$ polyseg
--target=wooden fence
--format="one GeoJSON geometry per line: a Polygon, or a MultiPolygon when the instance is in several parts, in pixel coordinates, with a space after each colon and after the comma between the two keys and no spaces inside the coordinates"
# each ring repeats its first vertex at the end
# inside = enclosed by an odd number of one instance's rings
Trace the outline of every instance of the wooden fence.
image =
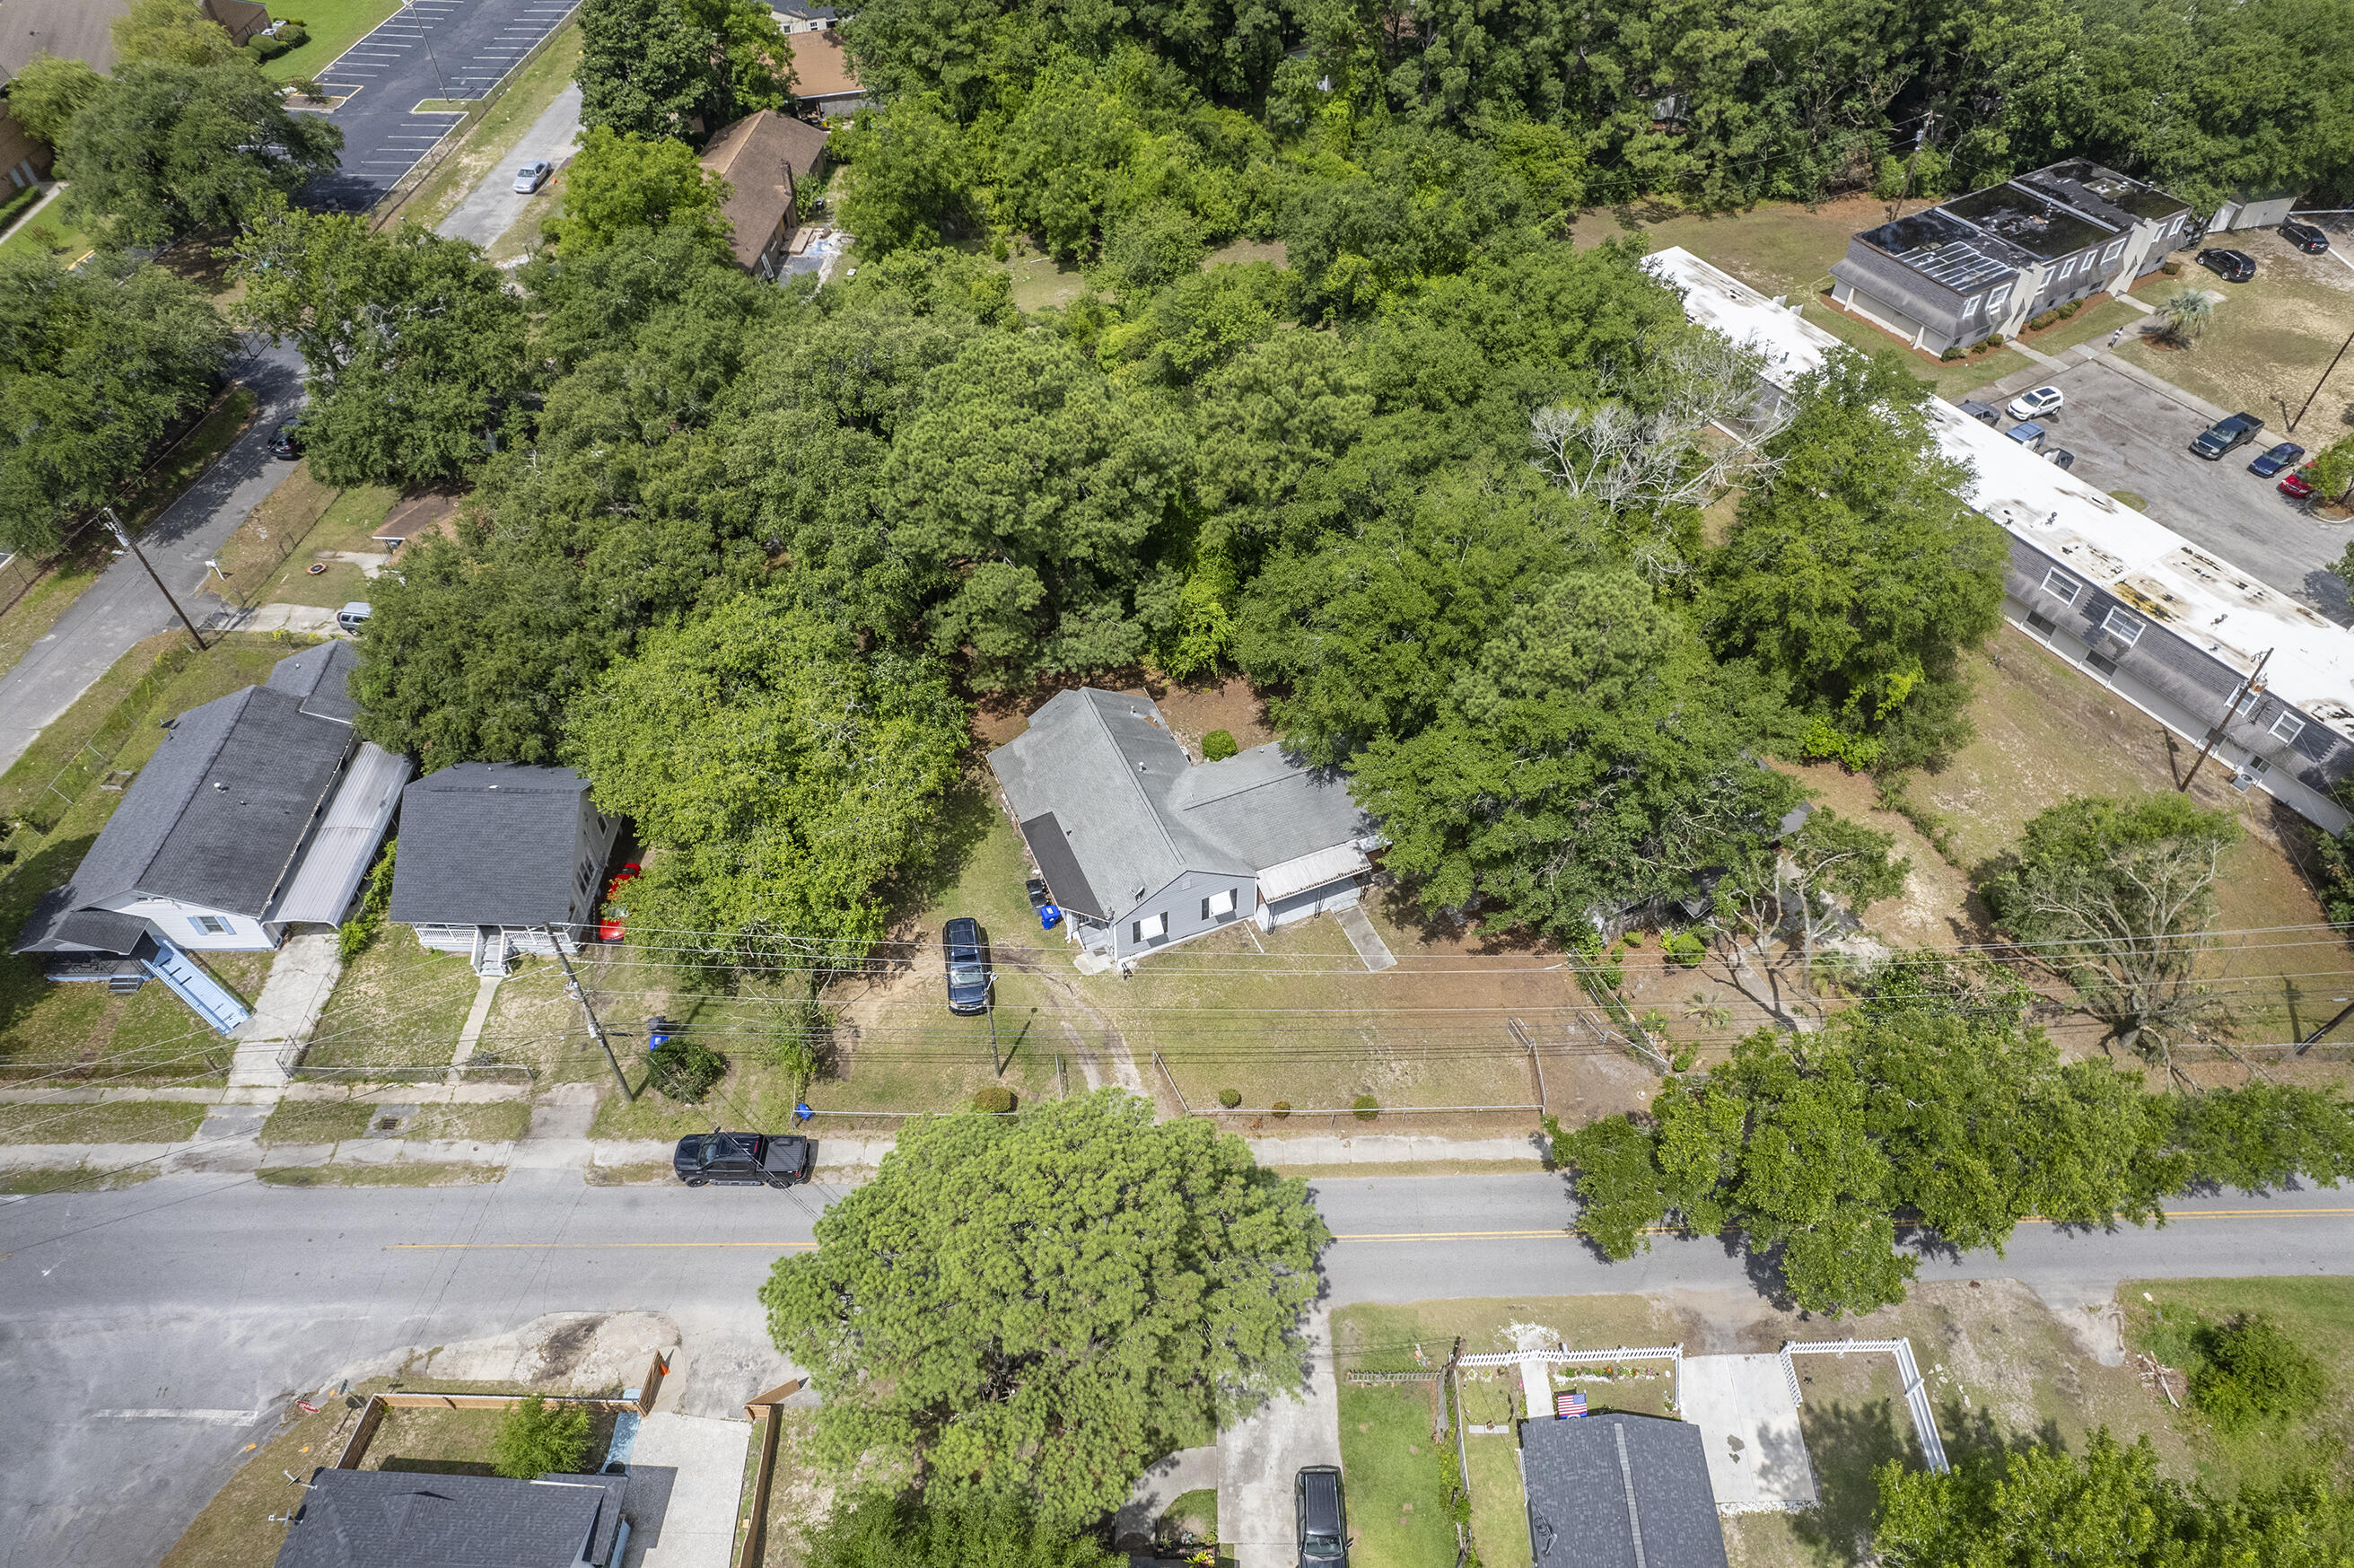
{"type": "Polygon", "coordinates": [[[651,1414],[668,1367],[664,1354],[656,1351],[635,1398],[620,1398],[406,1391],[379,1393],[370,1396],[350,1437],[334,1468],[358,1469],[387,1411],[397,1409],[510,1410],[529,1400],[601,1412],[651,1414]]]}
{"type": "Polygon", "coordinates": [[[760,1450],[757,1470],[739,1509],[739,1544],[735,1559],[735,1568],[758,1568],[765,1555],[768,1499],[779,1436],[779,1406],[804,1385],[795,1379],[755,1396],[746,1405],[747,1415],[758,1425],[760,1450]]]}

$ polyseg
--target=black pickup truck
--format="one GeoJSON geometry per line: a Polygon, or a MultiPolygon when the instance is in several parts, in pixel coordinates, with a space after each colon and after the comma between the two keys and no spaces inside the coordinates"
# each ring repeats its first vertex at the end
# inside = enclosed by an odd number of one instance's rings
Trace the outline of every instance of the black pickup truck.
{"type": "Polygon", "coordinates": [[[714,1183],[783,1188],[810,1181],[813,1164],[814,1143],[803,1137],[731,1132],[717,1130],[680,1139],[673,1154],[673,1171],[684,1183],[694,1188],[714,1183]]]}

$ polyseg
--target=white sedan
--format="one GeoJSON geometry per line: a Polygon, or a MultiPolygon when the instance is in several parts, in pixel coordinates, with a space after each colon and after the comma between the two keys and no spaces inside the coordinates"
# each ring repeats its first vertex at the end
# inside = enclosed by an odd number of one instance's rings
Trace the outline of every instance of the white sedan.
{"type": "Polygon", "coordinates": [[[2056,387],[2045,386],[2020,394],[2008,405],[2007,412],[2013,419],[2041,419],[2060,409],[2064,400],[2062,392],[2056,387]]]}
{"type": "Polygon", "coordinates": [[[551,177],[555,165],[547,160],[535,160],[525,164],[517,170],[513,189],[518,194],[534,194],[551,177]]]}

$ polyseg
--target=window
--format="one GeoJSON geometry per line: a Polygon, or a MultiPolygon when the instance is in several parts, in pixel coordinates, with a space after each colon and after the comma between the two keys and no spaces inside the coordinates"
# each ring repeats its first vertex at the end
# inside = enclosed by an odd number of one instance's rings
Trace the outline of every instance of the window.
{"type": "Polygon", "coordinates": [[[2048,571],[2042,586],[2044,591],[2058,599],[2064,604],[2073,605],[2081,590],[2082,586],[2055,568],[2048,571]]]}
{"type": "Polygon", "coordinates": [[[1988,298],[1988,307],[1990,313],[2003,305],[2009,296],[2011,290],[2010,285],[2005,284],[1993,291],[1988,298]]]}
{"type": "Polygon", "coordinates": [[[1167,927],[1167,916],[1164,912],[1132,922],[1132,939],[1139,942],[1155,939],[1165,937],[1167,927]]]}
{"type": "Polygon", "coordinates": [[[1973,296],[1967,302],[1961,317],[1965,322],[1975,318],[1985,302],[1984,296],[1973,296]]]}
{"type": "Polygon", "coordinates": [[[2120,257],[2126,243],[2126,238],[2120,238],[2112,243],[2104,254],[2103,259],[2104,263],[2110,263],[2115,261],[2120,257]]]}
{"type": "Polygon", "coordinates": [[[2285,710],[2275,718],[2269,733],[2285,743],[2294,744],[2306,727],[2304,719],[2293,713],[2285,710]]]}
{"type": "Polygon", "coordinates": [[[1233,915],[1237,899],[1235,891],[1228,889],[1204,898],[1202,902],[1202,916],[1205,920],[1233,915]]]}
{"type": "Polygon", "coordinates": [[[2103,633],[2114,637],[2127,647],[2135,645],[2144,628],[2144,622],[2121,609],[2113,608],[2105,619],[2102,628],[2103,633]]]}
{"type": "Polygon", "coordinates": [[[197,933],[206,935],[232,933],[234,928],[230,922],[219,917],[211,916],[192,916],[189,923],[197,933]]]}
{"type": "Polygon", "coordinates": [[[2260,688],[2251,687],[2243,693],[2233,710],[2235,716],[2245,717],[2252,715],[2262,698],[2263,694],[2260,688]]]}

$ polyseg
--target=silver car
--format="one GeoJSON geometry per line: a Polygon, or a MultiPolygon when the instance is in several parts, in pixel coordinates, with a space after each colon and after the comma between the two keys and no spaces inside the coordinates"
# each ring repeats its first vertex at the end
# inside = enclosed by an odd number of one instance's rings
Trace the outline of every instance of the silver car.
{"type": "Polygon", "coordinates": [[[514,189],[518,194],[534,194],[553,175],[555,165],[547,160],[535,160],[525,164],[516,172],[514,189]]]}

